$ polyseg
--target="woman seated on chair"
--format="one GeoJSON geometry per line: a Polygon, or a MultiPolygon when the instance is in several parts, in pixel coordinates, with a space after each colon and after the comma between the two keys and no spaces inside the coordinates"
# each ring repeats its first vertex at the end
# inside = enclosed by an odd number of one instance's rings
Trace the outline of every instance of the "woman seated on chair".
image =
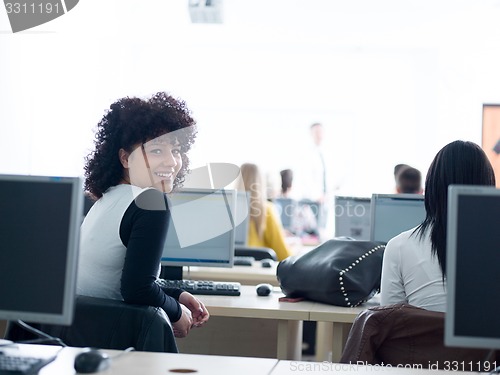
{"type": "Polygon", "coordinates": [[[176,99],[163,92],[159,92],[147,100],[136,98],[123,98],[112,104],[109,110],[98,124],[94,151],[87,156],[85,168],[85,189],[97,200],[86,216],[81,228],[81,240],[77,290],[78,294],[96,297],[123,300],[130,303],[162,307],[169,317],[176,337],[185,337],[192,327],[200,326],[209,319],[209,314],[202,302],[189,293],[180,289],[163,289],[155,283],[160,269],[160,260],[167,232],[167,225],[170,214],[165,196],[183,183],[189,164],[187,153],[193,143],[196,133],[195,123],[184,102],[176,99]]]}
{"type": "Polygon", "coordinates": [[[249,192],[250,198],[250,205],[249,210],[250,220],[248,242],[248,246],[267,247],[273,249],[276,253],[278,260],[282,260],[291,255],[285,240],[284,230],[278,217],[273,203],[267,201],[265,186],[261,173],[257,165],[249,163],[245,163],[240,166],[241,178],[238,190],[249,192]]]}
{"type": "Polygon", "coordinates": [[[452,184],[473,185],[495,185],[495,178],[493,169],[484,151],[476,143],[461,141],[454,141],[443,148],[438,152],[431,164],[425,181],[425,202],[426,216],[422,224],[395,237],[388,242],[384,253],[381,283],[381,304],[386,305],[404,302],[428,310],[446,312],[446,239],[448,186],[452,184]]]}

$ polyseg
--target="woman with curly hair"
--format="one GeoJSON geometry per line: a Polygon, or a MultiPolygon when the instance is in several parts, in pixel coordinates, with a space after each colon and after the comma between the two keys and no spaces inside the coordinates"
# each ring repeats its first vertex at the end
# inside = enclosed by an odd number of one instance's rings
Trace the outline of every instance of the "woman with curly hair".
{"type": "Polygon", "coordinates": [[[171,320],[176,337],[185,337],[193,326],[199,326],[208,320],[209,314],[202,302],[189,293],[180,289],[162,288],[155,283],[159,272],[160,260],[168,228],[169,212],[166,195],[181,185],[188,170],[189,162],[187,154],[193,143],[196,133],[195,123],[184,102],[176,99],[163,92],[159,92],[147,100],[125,97],[112,104],[98,125],[95,142],[95,150],[87,156],[85,168],[85,190],[97,200],[86,216],[81,228],[81,238],[77,290],[80,295],[123,300],[130,303],[161,307],[171,320]]]}

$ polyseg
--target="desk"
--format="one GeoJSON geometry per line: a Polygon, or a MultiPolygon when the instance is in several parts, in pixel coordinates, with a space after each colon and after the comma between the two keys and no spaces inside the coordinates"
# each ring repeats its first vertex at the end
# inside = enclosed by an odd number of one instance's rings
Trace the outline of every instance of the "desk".
{"type": "MultiPolygon", "coordinates": [[[[352,308],[329,305],[310,301],[303,301],[295,303],[285,302],[279,302],[278,298],[284,296],[277,286],[270,297],[260,297],[256,295],[255,286],[241,285],[241,297],[225,296],[198,296],[206,306],[211,315],[211,320],[204,328],[192,330],[188,338],[177,340],[181,352],[193,352],[193,346],[196,353],[201,354],[245,355],[243,348],[239,351],[223,349],[219,351],[207,352],[207,347],[212,347],[219,344],[217,340],[224,336],[229,345],[235,345],[229,341],[236,341],[238,346],[246,344],[246,338],[238,336],[229,337],[229,331],[241,331],[242,335],[246,328],[247,332],[253,328],[247,328],[258,319],[267,321],[259,325],[255,324],[253,330],[269,331],[269,335],[256,337],[254,332],[254,341],[259,345],[258,341],[268,341],[274,333],[276,342],[276,358],[300,360],[302,351],[301,346],[303,321],[317,321],[316,356],[316,361],[332,360],[336,362],[340,359],[351,324],[360,312],[368,308],[380,304],[377,297],[359,307],[352,308]],[[277,329],[269,324],[277,322],[277,329]],[[218,327],[212,329],[210,323],[218,327]],[[202,340],[206,341],[201,345],[202,340]]],[[[258,352],[251,352],[252,356],[263,356],[258,352]]]]}
{"type": "MultiPolygon", "coordinates": [[[[347,374],[352,373],[358,375],[372,375],[376,374],[399,375],[450,375],[451,371],[410,368],[385,367],[379,366],[366,366],[345,364],[326,362],[310,362],[292,361],[280,360],[274,369],[272,370],[271,375],[279,375],[306,374],[310,375],[319,374],[347,374]]],[[[475,372],[461,372],[460,370],[459,375],[477,375],[481,373],[475,372]]],[[[482,373],[486,375],[488,373],[482,373]]]]}
{"type": "Polygon", "coordinates": [[[197,280],[207,280],[227,282],[238,282],[244,285],[256,285],[260,283],[268,283],[274,286],[279,286],[279,284],[276,276],[277,262],[270,268],[262,268],[260,261],[256,261],[252,266],[235,266],[231,268],[213,267],[184,267],[183,272],[183,278],[197,280]]]}
{"type": "MultiPolygon", "coordinates": [[[[113,359],[110,368],[101,373],[107,375],[132,375],[141,374],[146,375],[186,373],[190,372],[201,375],[218,375],[224,372],[241,375],[281,375],[306,373],[312,374],[353,373],[360,375],[372,375],[377,372],[392,375],[442,375],[449,374],[449,371],[374,366],[363,366],[323,362],[307,362],[257,358],[164,353],[138,352],[129,352],[113,359]]],[[[65,374],[75,374],[73,366],[75,356],[80,352],[81,348],[68,348],[61,350],[56,360],[42,368],[38,374],[42,375],[65,374]]],[[[52,346],[19,344],[17,347],[1,349],[9,353],[31,356],[49,356],[59,351],[60,347],[52,346]]],[[[124,352],[113,350],[102,350],[113,357],[124,352]]],[[[460,375],[476,375],[481,374],[476,372],[460,372],[460,375]]]]}
{"type": "MultiPolygon", "coordinates": [[[[277,262],[270,268],[262,268],[260,261],[255,261],[252,266],[234,266],[230,268],[220,267],[183,267],[183,278],[197,280],[207,280],[227,282],[238,282],[244,285],[256,285],[260,283],[268,283],[274,286],[280,286],[276,274],[277,266],[279,262],[277,262]]],[[[294,251],[294,255],[301,255],[309,251],[315,247],[313,246],[302,246],[294,251]]]]}
{"type": "MultiPolygon", "coordinates": [[[[110,368],[101,374],[110,375],[131,375],[142,374],[147,375],[184,373],[188,370],[195,370],[190,372],[202,375],[219,375],[224,371],[241,375],[270,374],[279,360],[260,358],[230,357],[198,355],[142,352],[128,352],[113,359],[110,368]]],[[[63,348],[55,361],[47,365],[40,370],[39,375],[70,374],[75,374],[73,366],[75,356],[80,352],[82,348],[63,348]]],[[[61,347],[51,346],[21,344],[8,350],[9,353],[31,356],[50,356],[58,351],[61,347]]],[[[113,350],[102,350],[112,357],[124,352],[113,350]]]]}
{"type": "MultiPolygon", "coordinates": [[[[241,296],[237,297],[229,296],[198,295],[197,297],[204,303],[211,315],[211,319],[215,317],[238,318],[247,318],[270,320],[277,323],[277,333],[276,354],[278,359],[300,359],[302,350],[301,346],[302,342],[302,322],[309,319],[311,309],[315,303],[306,301],[297,303],[279,302],[278,299],[283,296],[279,288],[275,288],[274,292],[268,297],[261,297],[257,296],[254,286],[241,285],[241,296]]],[[[205,327],[192,331],[186,339],[178,340],[178,344],[181,352],[185,351],[184,341],[187,342],[192,334],[198,335],[210,325],[210,320],[205,327]]],[[[237,326],[233,327],[227,326],[222,322],[220,331],[225,330],[238,330],[237,326]]],[[[217,338],[211,337],[211,343],[215,346],[217,338]]],[[[210,332],[209,336],[215,336],[219,333],[217,332],[210,332]]],[[[237,341],[244,341],[245,337],[241,337],[237,341]]],[[[193,336],[195,341],[201,337],[193,336]]],[[[242,324],[250,324],[250,321],[246,321],[242,324]]]]}
{"type": "Polygon", "coordinates": [[[377,295],[361,306],[351,308],[318,303],[311,310],[309,319],[317,322],[316,353],[316,360],[319,361],[329,360],[335,362],[339,362],[351,326],[357,316],[360,312],[369,308],[380,304],[380,297],[377,295]]]}

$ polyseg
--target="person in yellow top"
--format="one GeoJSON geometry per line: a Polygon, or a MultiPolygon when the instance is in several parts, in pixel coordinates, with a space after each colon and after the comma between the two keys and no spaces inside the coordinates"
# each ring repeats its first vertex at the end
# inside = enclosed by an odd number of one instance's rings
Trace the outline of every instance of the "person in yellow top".
{"type": "Polygon", "coordinates": [[[250,200],[250,205],[249,210],[250,218],[248,242],[248,246],[267,247],[273,249],[276,253],[278,260],[282,260],[291,255],[290,251],[285,241],[284,231],[274,205],[266,199],[266,188],[263,182],[263,178],[257,165],[249,163],[243,163],[240,168],[241,177],[238,190],[249,192],[250,200]]]}

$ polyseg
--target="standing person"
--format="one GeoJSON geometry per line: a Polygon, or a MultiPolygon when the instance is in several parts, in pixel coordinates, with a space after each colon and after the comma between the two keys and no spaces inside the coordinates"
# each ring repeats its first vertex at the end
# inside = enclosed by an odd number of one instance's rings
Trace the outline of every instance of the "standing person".
{"type": "Polygon", "coordinates": [[[431,164],[425,181],[425,201],[426,217],[422,224],[391,239],[388,243],[384,252],[381,282],[381,305],[386,305],[404,302],[424,309],[446,312],[446,243],[448,186],[452,184],[495,186],[495,178],[493,169],[485,153],[479,146],[472,142],[454,141],[441,149],[437,154],[431,164]]]}
{"type": "Polygon", "coordinates": [[[81,237],[77,287],[77,292],[82,295],[121,300],[130,303],[161,307],[169,317],[176,337],[185,337],[193,326],[200,326],[208,320],[209,314],[203,303],[189,293],[180,289],[163,289],[155,283],[160,269],[160,260],[167,233],[170,214],[168,207],[166,195],[183,183],[189,164],[187,153],[194,141],[196,133],[195,123],[184,102],[176,99],[162,91],[147,99],[125,97],[112,104],[109,110],[98,124],[94,151],[87,156],[85,168],[85,189],[97,200],[86,216],[81,228],[81,237]]]}
{"type": "Polygon", "coordinates": [[[328,177],[329,173],[327,159],[323,147],[325,136],[325,131],[324,126],[320,123],[313,123],[310,127],[310,142],[309,147],[304,147],[306,152],[297,169],[296,178],[294,179],[296,188],[297,199],[304,204],[309,204],[315,214],[320,234],[323,237],[327,237],[321,232],[324,232],[327,224],[329,207],[330,206],[328,196],[329,186],[328,177]]]}
{"type": "Polygon", "coordinates": [[[282,260],[291,255],[290,251],[285,241],[284,231],[273,204],[267,200],[266,191],[266,187],[261,172],[257,165],[249,163],[243,163],[240,168],[241,178],[239,182],[238,190],[249,192],[250,198],[250,220],[248,242],[248,246],[267,247],[273,249],[276,253],[278,260],[282,260]]]}

